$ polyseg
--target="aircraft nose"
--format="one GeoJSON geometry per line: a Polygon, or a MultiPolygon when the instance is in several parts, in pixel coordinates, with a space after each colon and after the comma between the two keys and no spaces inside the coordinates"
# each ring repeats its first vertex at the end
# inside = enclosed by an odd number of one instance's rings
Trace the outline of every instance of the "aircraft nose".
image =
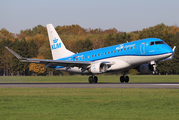
{"type": "Polygon", "coordinates": [[[163,46],[161,50],[160,48],[160,53],[166,54],[167,53],[172,53],[173,55],[173,51],[171,47],[167,45],[168,46],[163,46]]]}
{"type": "Polygon", "coordinates": [[[167,53],[173,53],[173,51],[171,47],[169,45],[167,49],[166,47],[167,50],[165,50],[169,52],[167,53]]]}

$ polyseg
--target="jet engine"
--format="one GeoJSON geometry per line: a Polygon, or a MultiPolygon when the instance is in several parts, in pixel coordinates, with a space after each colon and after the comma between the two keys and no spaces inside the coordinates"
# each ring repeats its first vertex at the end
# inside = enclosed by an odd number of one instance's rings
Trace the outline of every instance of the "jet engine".
{"type": "Polygon", "coordinates": [[[148,63],[147,64],[143,64],[139,66],[138,71],[142,73],[150,73],[154,72],[154,65],[152,65],[148,63]]]}
{"type": "Polygon", "coordinates": [[[105,63],[95,63],[91,65],[90,70],[91,73],[97,73],[95,74],[100,73],[105,73],[107,71],[108,67],[109,66],[105,63]]]}

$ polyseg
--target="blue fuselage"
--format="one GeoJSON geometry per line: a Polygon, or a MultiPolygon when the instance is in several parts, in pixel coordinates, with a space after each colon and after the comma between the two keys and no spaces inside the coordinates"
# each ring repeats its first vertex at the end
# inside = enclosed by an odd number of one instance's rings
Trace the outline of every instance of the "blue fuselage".
{"type": "MultiPolygon", "coordinates": [[[[170,46],[166,44],[163,40],[156,38],[146,38],[148,39],[144,39],[136,41],[120,44],[103,48],[92,50],[75,54],[71,56],[59,59],[57,60],[75,61],[88,61],[92,62],[103,61],[101,60],[107,61],[111,58],[120,58],[128,56],[131,56],[127,59],[132,59],[136,57],[148,56],[147,58],[151,56],[154,56],[166,54],[173,53],[173,51],[170,46]]],[[[63,68],[63,66],[49,66],[52,68],[63,68]]],[[[138,63],[136,62],[130,62],[136,64],[138,63]]],[[[146,60],[142,62],[146,62],[148,60],[146,60]]],[[[141,64],[141,60],[139,60],[140,62],[141,64]]],[[[150,58],[149,61],[151,60],[150,58]]],[[[161,59],[163,59],[162,57],[161,59]]]]}
{"type": "Polygon", "coordinates": [[[146,39],[141,40],[125,43],[116,45],[103,48],[92,50],[76,54],[65,58],[59,59],[60,60],[77,61],[94,61],[109,58],[119,56],[151,56],[158,55],[162,54],[173,53],[173,52],[170,46],[168,45],[160,39],[156,38],[148,38],[146,39]],[[154,41],[154,45],[153,43],[154,41]],[[157,42],[159,43],[156,43],[157,42]]]}

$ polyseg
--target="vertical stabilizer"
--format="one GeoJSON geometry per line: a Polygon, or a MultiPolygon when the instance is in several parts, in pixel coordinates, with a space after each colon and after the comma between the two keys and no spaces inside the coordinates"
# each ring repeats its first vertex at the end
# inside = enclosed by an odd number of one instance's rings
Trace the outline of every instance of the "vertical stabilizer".
{"type": "Polygon", "coordinates": [[[48,24],[46,25],[47,27],[48,35],[50,43],[51,50],[52,54],[53,60],[56,60],[61,58],[70,56],[74,54],[74,53],[68,50],[67,50],[59,36],[54,28],[52,24],[48,24]]]}

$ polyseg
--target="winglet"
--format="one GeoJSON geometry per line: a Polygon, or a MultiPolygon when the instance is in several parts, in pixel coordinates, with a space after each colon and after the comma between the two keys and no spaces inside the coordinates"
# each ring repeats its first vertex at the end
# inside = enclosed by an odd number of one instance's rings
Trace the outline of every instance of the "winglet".
{"type": "Polygon", "coordinates": [[[173,50],[173,54],[169,57],[161,61],[172,60],[173,59],[176,47],[175,45],[172,50],[173,50]]]}
{"type": "Polygon", "coordinates": [[[3,46],[8,50],[15,56],[19,59],[22,60],[24,58],[21,56],[17,53],[12,50],[6,46],[3,46]]]}

